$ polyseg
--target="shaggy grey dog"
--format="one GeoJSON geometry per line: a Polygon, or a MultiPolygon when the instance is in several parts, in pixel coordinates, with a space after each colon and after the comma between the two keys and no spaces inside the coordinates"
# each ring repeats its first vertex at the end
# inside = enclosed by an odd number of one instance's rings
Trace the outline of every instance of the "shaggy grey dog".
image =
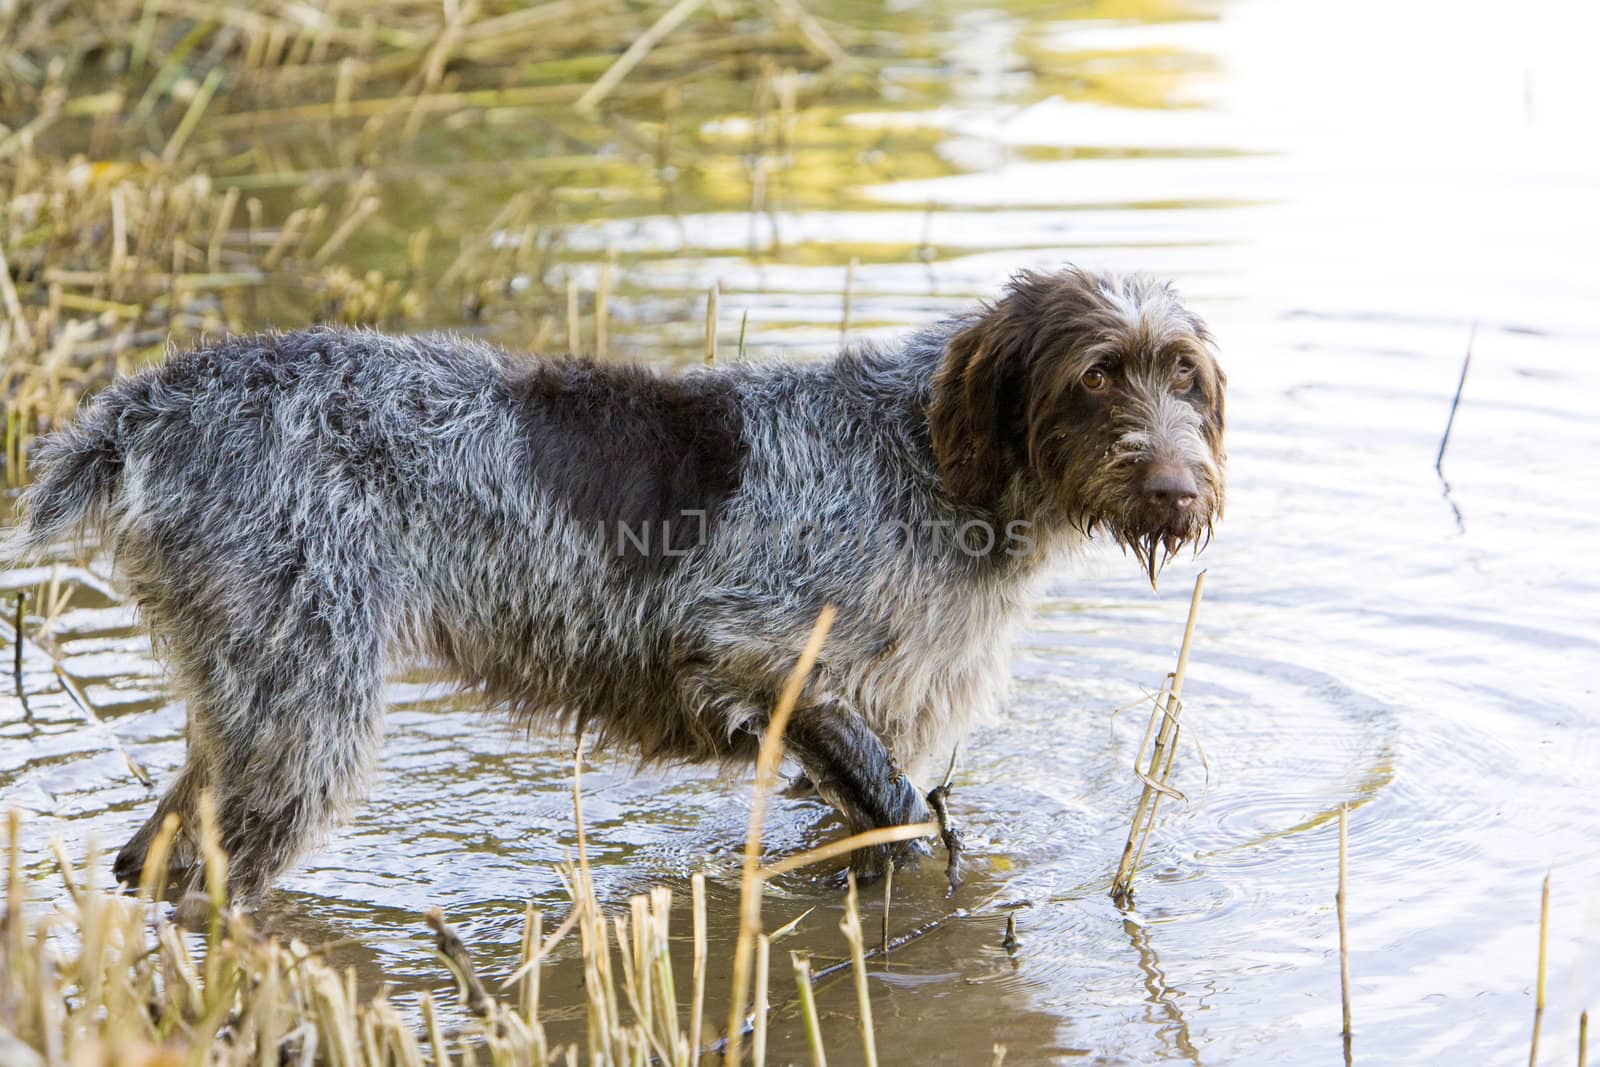
{"type": "MultiPolygon", "coordinates": [[[[1010,632],[1029,607],[1030,586],[1054,557],[1101,530],[1137,555],[1151,578],[1172,550],[1207,537],[1223,506],[1223,379],[1203,324],[1159,281],[1070,271],[1017,275],[997,303],[931,327],[892,347],[864,346],[815,365],[739,364],[672,378],[634,367],[516,356],[458,337],[404,338],[329,328],[220,340],[111,385],[66,429],[40,442],[14,551],[35,553],[66,533],[97,531],[153,632],[188,706],[188,760],[149,820],[115,859],[117,877],[136,881],[163,816],[177,812],[190,827],[201,790],[214,794],[234,899],[247,904],[362,795],[382,738],[381,679],[396,656],[426,656],[526,721],[569,726],[657,761],[731,761],[752,758],[774,698],[825,603],[839,616],[785,737],[791,755],[853,830],[925,820],[928,805],[914,784],[1004,693],[1010,632]]],[[[180,893],[200,880],[195,841],[181,833],[167,875],[180,893]]],[[[884,849],[854,858],[868,872],[894,854],[884,849]]]]}

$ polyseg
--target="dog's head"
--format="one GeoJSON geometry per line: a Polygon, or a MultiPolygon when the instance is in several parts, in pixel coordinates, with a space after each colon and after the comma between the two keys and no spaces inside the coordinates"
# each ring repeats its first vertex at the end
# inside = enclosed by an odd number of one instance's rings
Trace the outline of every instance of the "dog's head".
{"type": "Polygon", "coordinates": [[[1136,555],[1152,581],[1168,557],[1185,543],[1203,545],[1224,508],[1224,379],[1203,321],[1183,306],[1171,285],[1141,276],[1120,276],[1069,269],[1052,273],[1023,272],[1012,279],[1001,299],[953,335],[934,378],[930,417],[933,448],[948,492],[961,503],[988,510],[1021,504],[1024,510],[1060,516],[1089,535],[1102,528],[1136,555]]]}

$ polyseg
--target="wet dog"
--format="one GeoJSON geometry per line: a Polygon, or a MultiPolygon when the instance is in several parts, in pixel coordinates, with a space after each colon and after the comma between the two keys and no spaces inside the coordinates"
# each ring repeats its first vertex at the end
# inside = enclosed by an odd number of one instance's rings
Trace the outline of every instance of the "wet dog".
{"type": "MultiPolygon", "coordinates": [[[[820,364],[740,364],[672,377],[636,367],[514,356],[473,341],[330,329],[223,339],[107,387],[68,428],[40,442],[14,550],[27,555],[70,533],[97,532],[153,632],[188,708],[188,760],[150,818],[115,859],[119,879],[137,880],[153,837],[168,812],[192,826],[202,790],[214,795],[233,897],[246,905],[361,796],[382,739],[384,670],[398,656],[428,657],[526,722],[562,725],[657,761],[736,761],[753,757],[775,696],[825,603],[839,616],[785,736],[792,757],[853,830],[923,821],[928,807],[916,781],[1005,691],[1009,637],[1049,561],[1100,532],[1134,552],[1151,580],[1171,551],[1207,538],[1224,505],[1224,380],[1204,326],[1166,283],[1072,270],[1017,275],[996,303],[930,327],[893,346],[862,346],[820,364]]],[[[167,872],[180,892],[201,879],[195,841],[181,832],[167,872]]],[[[878,849],[852,860],[869,872],[894,854],[878,849]]]]}

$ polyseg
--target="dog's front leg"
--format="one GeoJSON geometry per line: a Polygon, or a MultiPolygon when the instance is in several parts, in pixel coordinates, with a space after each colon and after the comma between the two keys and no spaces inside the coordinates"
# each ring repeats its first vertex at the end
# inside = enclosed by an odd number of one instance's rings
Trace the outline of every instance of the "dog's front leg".
{"type": "MultiPolygon", "coordinates": [[[[931,817],[925,797],[897,766],[882,741],[860,715],[833,701],[799,707],[786,727],[785,740],[822,797],[842,813],[852,834],[875,828],[928,821],[931,817]]],[[[881,875],[891,859],[899,865],[931,851],[921,839],[855,850],[851,867],[863,878],[881,875]]]]}

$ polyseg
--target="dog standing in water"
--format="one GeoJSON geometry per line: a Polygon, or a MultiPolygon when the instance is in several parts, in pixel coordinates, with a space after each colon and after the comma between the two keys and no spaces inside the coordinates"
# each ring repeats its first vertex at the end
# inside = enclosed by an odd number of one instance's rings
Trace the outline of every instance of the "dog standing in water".
{"type": "MultiPolygon", "coordinates": [[[[70,427],[39,442],[13,552],[35,553],[68,533],[97,532],[153,632],[188,708],[188,760],[148,821],[116,857],[116,877],[133,883],[166,814],[183,818],[167,874],[180,894],[203,879],[192,830],[201,791],[214,795],[233,899],[246,906],[362,796],[382,740],[384,670],[397,656],[426,656],[526,722],[558,724],[662,762],[753,759],[772,703],[824,603],[837,606],[838,618],[784,737],[806,775],[855,831],[927,819],[918,779],[999,702],[1007,681],[1010,634],[1052,558],[1101,531],[1137,556],[1151,579],[1170,552],[1207,537],[1224,504],[1224,379],[1203,323],[1160,281],[1071,270],[1016,275],[998,302],[928,328],[893,346],[865,345],[818,364],[737,364],[670,378],[638,367],[516,356],[458,337],[406,338],[331,328],[223,339],[105,388],[70,427]]],[[[857,852],[856,868],[874,872],[904,845],[857,852]]]]}

